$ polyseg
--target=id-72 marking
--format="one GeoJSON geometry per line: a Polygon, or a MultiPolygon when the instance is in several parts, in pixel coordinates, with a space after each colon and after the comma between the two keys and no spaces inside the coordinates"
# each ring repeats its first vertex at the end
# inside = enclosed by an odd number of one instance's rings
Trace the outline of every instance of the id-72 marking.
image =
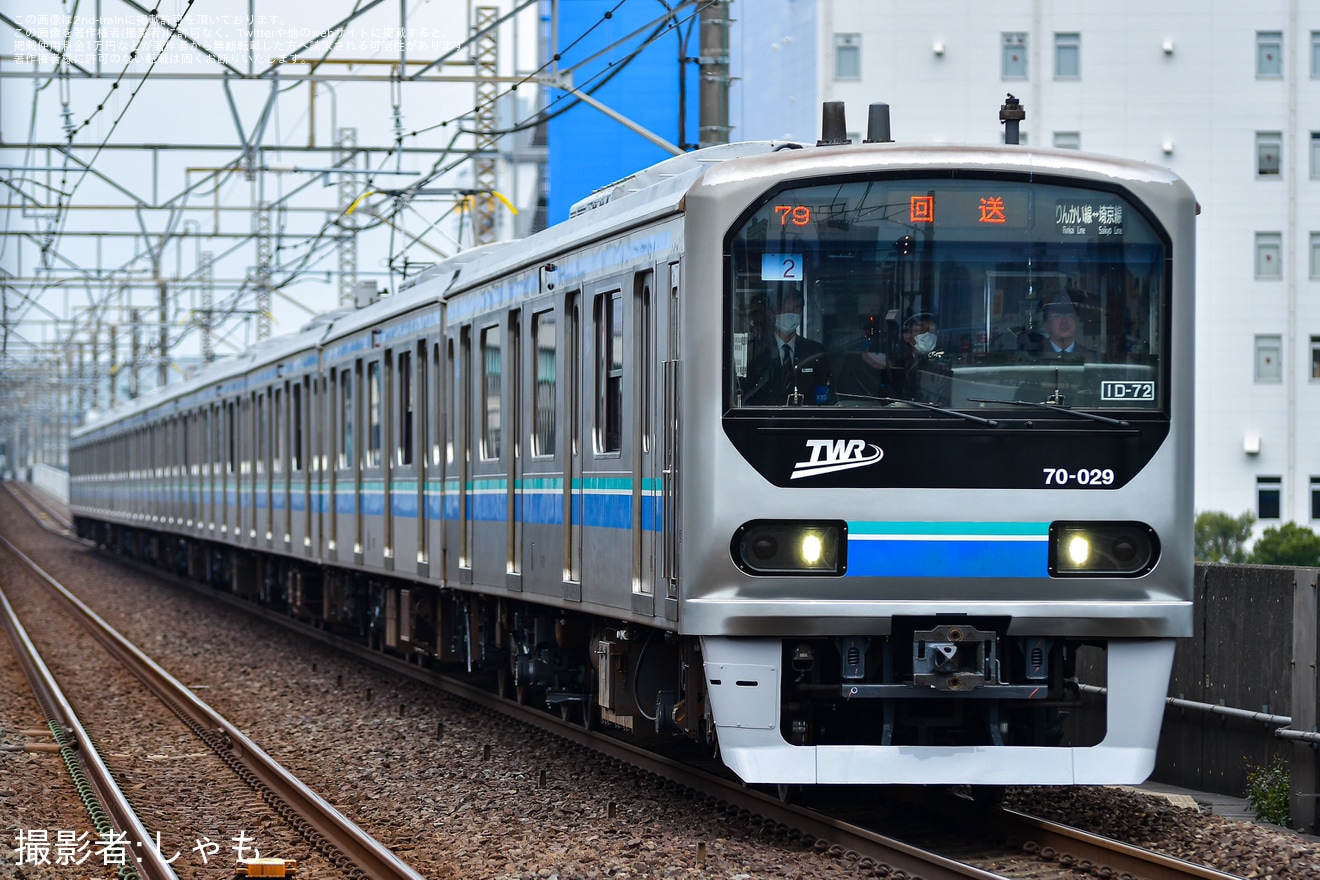
{"type": "Polygon", "coordinates": [[[1155,401],[1155,381],[1129,381],[1107,380],[1101,382],[1101,400],[1106,401],[1155,401]]]}
{"type": "Polygon", "coordinates": [[[1113,470],[1108,468],[1081,468],[1074,472],[1065,468],[1043,467],[1043,472],[1046,486],[1100,487],[1113,485],[1115,480],[1115,474],[1113,470]]]}

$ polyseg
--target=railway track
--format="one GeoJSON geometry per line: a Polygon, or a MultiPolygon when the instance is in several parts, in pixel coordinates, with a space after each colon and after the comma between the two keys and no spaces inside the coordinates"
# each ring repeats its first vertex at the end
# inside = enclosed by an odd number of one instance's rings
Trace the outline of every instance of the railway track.
{"type": "MultiPolygon", "coordinates": [[[[94,638],[186,724],[231,770],[256,790],[271,808],[348,875],[393,880],[423,880],[420,875],[267,755],[260,747],[127,640],[5,538],[0,535],[0,547],[32,574],[94,638]]],[[[61,749],[69,761],[76,753],[117,834],[126,834],[146,880],[176,877],[153,843],[150,835],[114,781],[86,730],[65,698],[6,600],[6,627],[38,694],[39,703],[49,708],[56,737],[73,739],[61,749]]]]}
{"type": "MultiPolygon", "coordinates": [[[[936,878],[973,877],[990,879],[1004,875],[960,861],[964,859],[982,864],[1031,861],[1037,866],[1032,876],[1048,876],[1052,865],[1058,876],[1075,876],[1079,867],[1099,876],[1144,878],[1163,880],[1184,877],[1223,880],[1234,876],[1144,851],[1019,814],[947,803],[934,808],[955,819],[944,824],[947,828],[992,826],[1005,847],[995,851],[971,851],[955,842],[943,851],[957,853],[957,857],[935,855],[939,842],[906,843],[887,836],[858,816],[841,817],[782,803],[777,798],[691,766],[683,761],[659,756],[576,725],[566,725],[553,715],[502,699],[472,681],[457,677],[445,677],[317,631],[295,626],[303,634],[332,644],[373,664],[442,689],[485,711],[506,715],[570,741],[581,748],[665,779],[665,784],[695,800],[719,801],[724,811],[741,817],[768,838],[795,841],[856,865],[863,875],[936,878]]],[[[284,625],[293,624],[287,617],[144,566],[151,576],[173,581],[284,625]]]]}

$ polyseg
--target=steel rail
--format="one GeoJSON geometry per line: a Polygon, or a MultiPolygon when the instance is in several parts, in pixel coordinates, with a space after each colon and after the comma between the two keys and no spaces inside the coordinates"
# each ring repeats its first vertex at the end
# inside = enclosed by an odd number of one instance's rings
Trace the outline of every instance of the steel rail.
{"type": "Polygon", "coordinates": [[[5,487],[25,511],[44,529],[53,534],[63,537],[68,537],[72,535],[73,523],[64,513],[55,509],[42,497],[26,488],[16,489],[12,483],[6,482],[5,487]],[[59,528],[52,528],[50,520],[54,522],[59,528]],[[30,505],[35,505],[38,509],[34,511],[30,505]]]}
{"type": "Polygon", "coordinates": [[[734,780],[724,778],[598,732],[589,731],[538,708],[517,704],[473,683],[418,667],[402,659],[395,659],[322,630],[307,629],[285,615],[135,560],[112,555],[102,558],[134,571],[173,584],[266,620],[377,667],[436,688],[483,709],[517,719],[594,752],[716,798],[743,812],[762,818],[767,826],[783,826],[815,840],[815,849],[837,856],[905,872],[909,880],[1006,880],[1002,875],[982,870],[822,814],[785,803],[734,780]]]}
{"type": "Polygon", "coordinates": [[[255,743],[111,627],[98,615],[1,535],[0,542],[27,568],[74,611],[80,623],[118,660],[126,665],[152,692],[192,725],[218,732],[227,739],[233,756],[264,785],[289,805],[317,832],[374,880],[423,880],[422,876],[277,763],[255,743]]]}
{"type": "Polygon", "coordinates": [[[1004,840],[1018,843],[1032,856],[1086,873],[1091,872],[1100,876],[1129,877],[1138,880],[1242,880],[1238,876],[1124,843],[1007,808],[987,809],[965,802],[943,808],[959,813],[956,820],[993,828],[1004,840]]]}
{"type": "MultiPolygon", "coordinates": [[[[74,744],[61,744],[60,752],[66,762],[72,758],[81,763],[84,773],[115,832],[120,835],[126,851],[135,860],[137,873],[146,880],[178,880],[177,876],[154,844],[151,836],[97,752],[88,734],[22,625],[4,593],[0,589],[0,620],[13,646],[19,662],[39,702],[53,723],[74,739],[74,744]]],[[[8,541],[0,537],[10,551],[25,559],[8,541]]]]}
{"type": "MultiPolygon", "coordinates": [[[[954,860],[815,811],[791,805],[736,782],[642,749],[632,744],[562,722],[552,714],[507,700],[474,684],[422,668],[320,630],[309,630],[286,616],[135,560],[112,556],[109,560],[237,608],[389,671],[436,687],[476,706],[521,720],[587,749],[694,790],[713,795],[733,807],[763,819],[767,826],[780,825],[814,838],[816,849],[843,858],[903,872],[912,880],[1003,880],[1002,876],[954,860]]],[[[1037,859],[1056,862],[1066,868],[1091,865],[1103,875],[1144,880],[1242,880],[1237,876],[1008,809],[984,809],[960,798],[947,798],[943,808],[960,814],[960,821],[972,825],[993,825],[1006,841],[1015,841],[1037,859]]]]}

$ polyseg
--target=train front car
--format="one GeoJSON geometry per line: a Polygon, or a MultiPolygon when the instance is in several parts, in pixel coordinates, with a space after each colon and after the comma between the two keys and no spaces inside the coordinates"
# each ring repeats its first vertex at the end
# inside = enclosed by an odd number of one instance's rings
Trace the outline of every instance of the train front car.
{"type": "Polygon", "coordinates": [[[700,637],[710,706],[723,760],[747,782],[790,784],[865,783],[1032,784],[1134,783],[1152,771],[1175,644],[1192,627],[1192,430],[1194,198],[1167,169],[1082,154],[1007,148],[861,146],[790,150],[713,166],[687,195],[687,291],[684,315],[681,622],[684,633],[700,637]],[[1079,663],[1089,681],[1109,688],[1100,724],[1077,726],[1079,663]]]}

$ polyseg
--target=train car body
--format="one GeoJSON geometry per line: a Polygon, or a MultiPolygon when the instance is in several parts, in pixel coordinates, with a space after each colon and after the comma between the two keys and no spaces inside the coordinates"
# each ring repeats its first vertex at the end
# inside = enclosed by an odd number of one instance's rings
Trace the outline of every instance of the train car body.
{"type": "Polygon", "coordinates": [[[1194,197],[1168,170],[1069,151],[878,144],[808,148],[759,142],[712,148],[665,161],[584,201],[567,222],[523,241],[479,248],[435,266],[387,301],[327,320],[91,425],[74,438],[72,505],[83,534],[363,639],[388,652],[495,672],[509,694],[644,737],[684,736],[709,744],[744,781],[785,785],[839,783],[1061,784],[1139,782],[1151,772],[1176,638],[1191,634],[1194,197]],[[1068,725],[1080,662],[1107,685],[1103,730],[1091,736],[1068,725]],[[138,468],[142,445],[186,437],[174,473],[138,468]]]}

